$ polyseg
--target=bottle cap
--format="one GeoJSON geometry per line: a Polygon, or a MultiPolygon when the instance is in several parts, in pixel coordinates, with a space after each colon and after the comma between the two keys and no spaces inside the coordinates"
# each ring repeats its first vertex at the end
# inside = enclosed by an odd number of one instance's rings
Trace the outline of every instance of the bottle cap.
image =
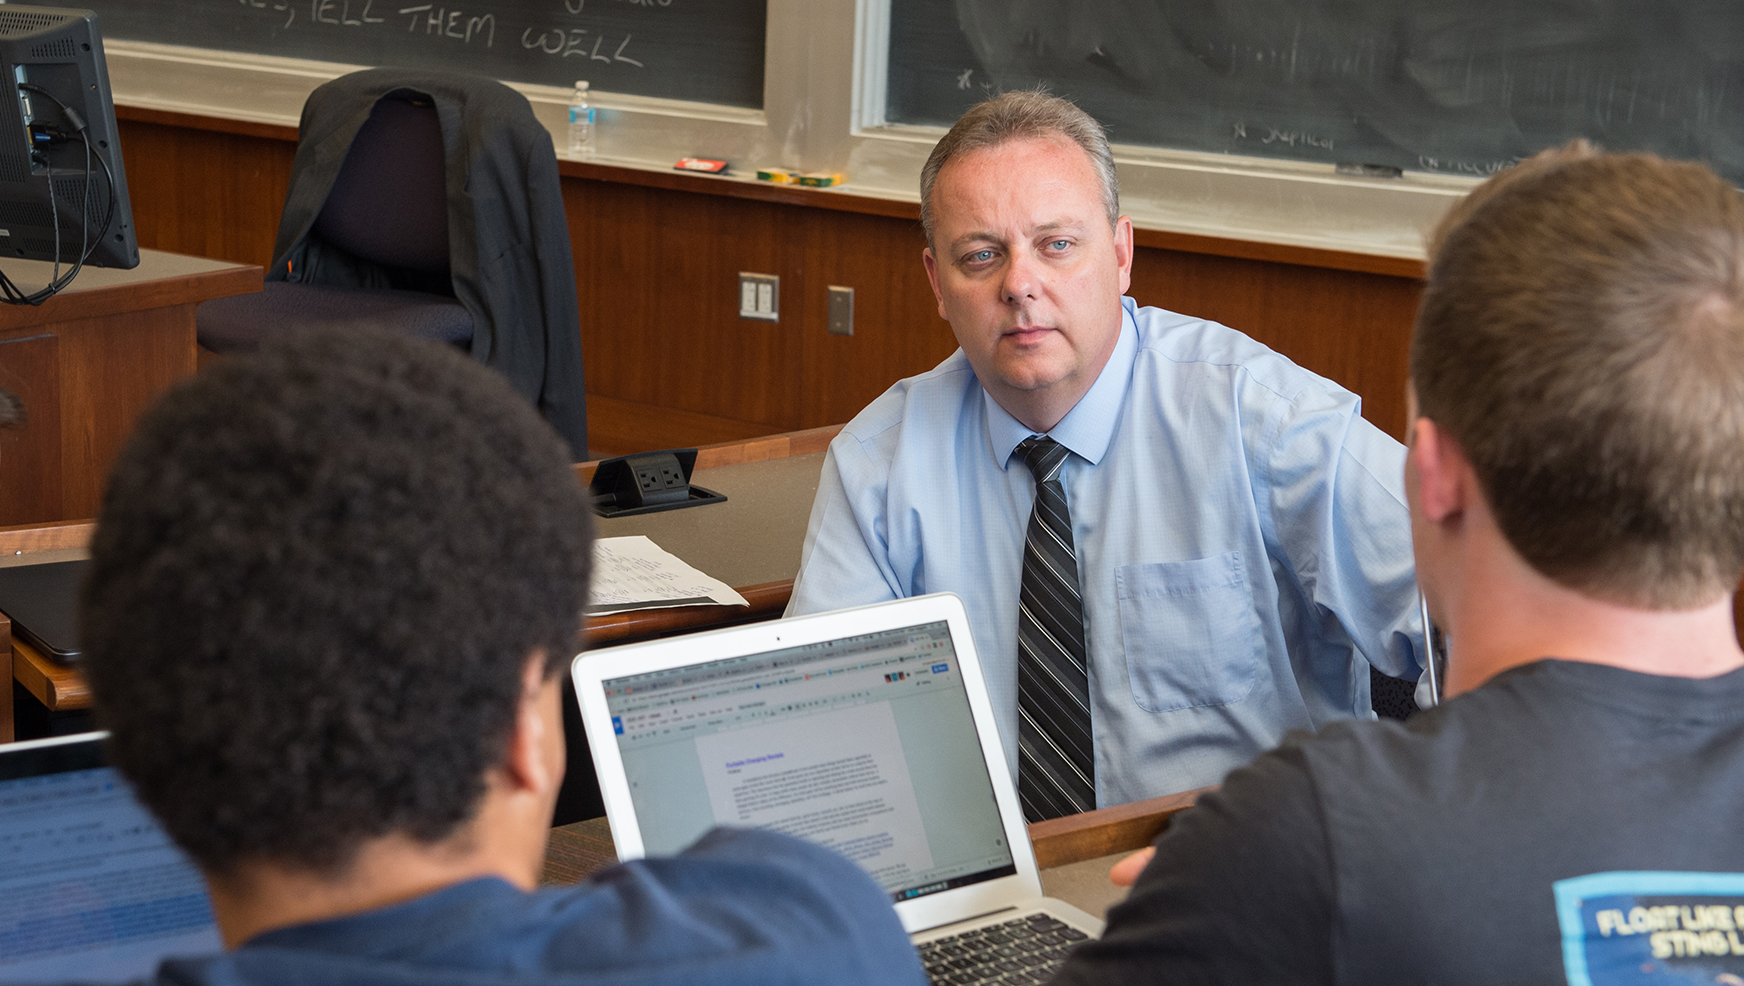
{"type": "Polygon", "coordinates": [[[574,85],[576,90],[587,91],[589,88],[589,81],[577,80],[574,85]]]}

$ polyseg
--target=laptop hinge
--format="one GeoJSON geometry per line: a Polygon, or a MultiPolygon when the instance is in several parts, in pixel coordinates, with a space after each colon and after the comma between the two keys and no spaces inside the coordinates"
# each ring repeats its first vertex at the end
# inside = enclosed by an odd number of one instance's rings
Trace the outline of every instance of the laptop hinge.
{"type": "Polygon", "coordinates": [[[994,915],[1018,910],[1020,905],[1007,905],[1001,907],[928,927],[917,929],[909,934],[922,934],[950,927],[954,925],[976,921],[994,915]]]}

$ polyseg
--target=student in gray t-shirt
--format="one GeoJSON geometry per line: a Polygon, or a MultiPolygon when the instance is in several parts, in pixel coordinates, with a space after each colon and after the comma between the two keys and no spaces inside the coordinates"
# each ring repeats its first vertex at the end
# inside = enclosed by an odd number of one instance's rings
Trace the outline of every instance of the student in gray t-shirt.
{"type": "Polygon", "coordinates": [[[1144,852],[1115,867],[1116,882],[1136,878],[1130,898],[1112,911],[1106,937],[1077,951],[1055,982],[1091,986],[1155,981],[1257,983],[1744,983],[1744,659],[1734,630],[1732,593],[1744,571],[1744,197],[1704,168],[1640,155],[1605,156],[1580,143],[1541,155],[1483,185],[1447,217],[1432,242],[1429,281],[1413,339],[1410,447],[1406,470],[1419,578],[1433,616],[1451,639],[1444,704],[1404,723],[1346,723],[1291,740],[1228,778],[1144,852]]]}

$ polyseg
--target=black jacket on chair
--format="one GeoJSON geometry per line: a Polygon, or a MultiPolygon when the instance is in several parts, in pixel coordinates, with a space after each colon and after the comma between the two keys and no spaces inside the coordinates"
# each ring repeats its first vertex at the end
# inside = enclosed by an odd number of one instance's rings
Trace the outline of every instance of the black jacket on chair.
{"type": "Polygon", "coordinates": [[[552,141],[523,96],[498,82],[483,77],[396,69],[373,69],[344,76],[315,89],[304,106],[290,187],[279,228],[270,280],[352,287],[394,288],[389,271],[325,243],[310,231],[335,181],[354,137],[383,96],[405,92],[429,98],[438,112],[445,152],[450,270],[454,296],[473,317],[472,356],[503,374],[569,442],[577,462],[587,458],[585,392],[573,261],[552,141]]]}

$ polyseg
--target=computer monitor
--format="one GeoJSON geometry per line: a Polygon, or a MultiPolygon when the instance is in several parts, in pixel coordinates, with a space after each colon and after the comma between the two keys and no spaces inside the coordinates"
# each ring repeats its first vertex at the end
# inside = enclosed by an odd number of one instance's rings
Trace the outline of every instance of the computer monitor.
{"type": "Polygon", "coordinates": [[[0,83],[7,91],[0,98],[0,262],[9,257],[58,262],[62,264],[133,268],[139,262],[101,37],[94,11],[0,3],[0,83]]]}

